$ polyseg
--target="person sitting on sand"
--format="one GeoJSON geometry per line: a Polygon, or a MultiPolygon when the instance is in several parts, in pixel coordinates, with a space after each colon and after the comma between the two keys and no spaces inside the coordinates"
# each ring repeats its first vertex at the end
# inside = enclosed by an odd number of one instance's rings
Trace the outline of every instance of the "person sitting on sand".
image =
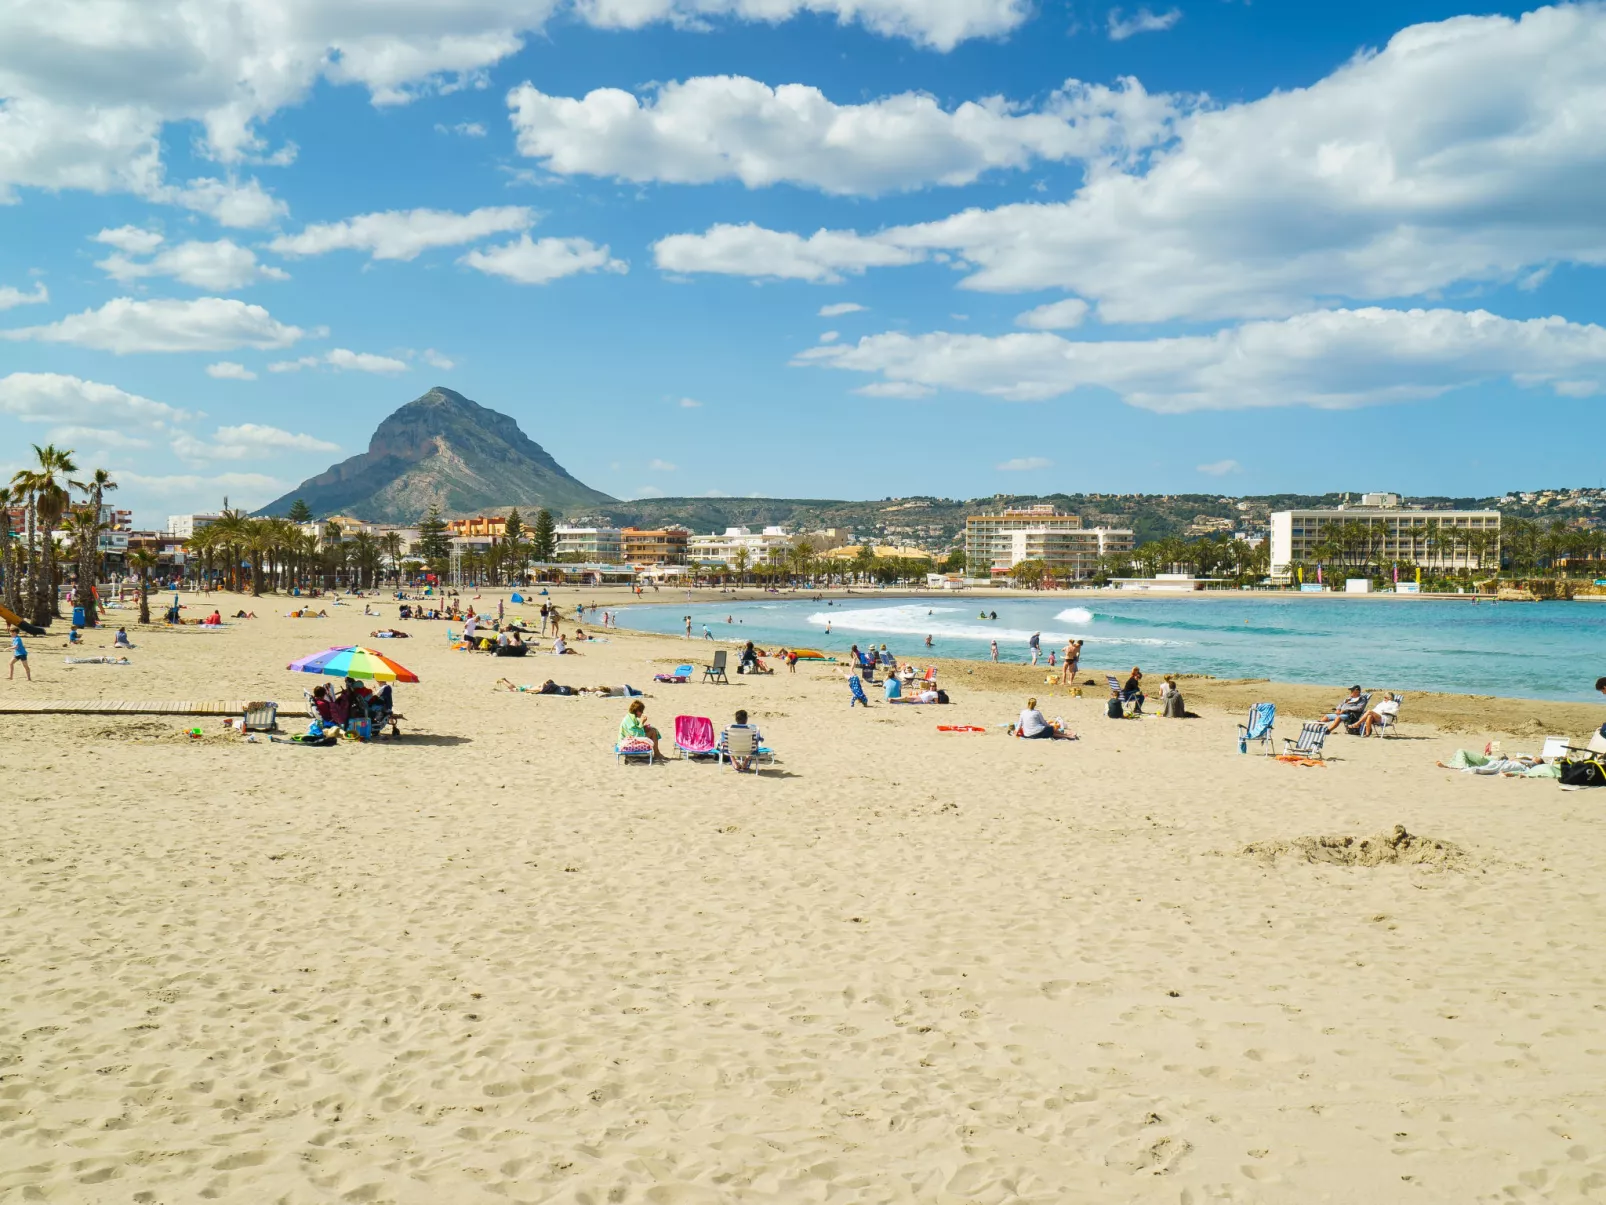
{"type": "Polygon", "coordinates": [[[897,675],[889,673],[885,678],[884,687],[884,697],[889,701],[902,701],[902,683],[897,675]]]}
{"type": "Polygon", "coordinates": [[[115,633],[113,648],[134,649],[125,628],[119,627],[115,633]]]}
{"type": "Polygon", "coordinates": [[[1179,689],[1173,676],[1167,675],[1164,680],[1160,694],[1161,706],[1161,716],[1165,718],[1186,718],[1186,710],[1179,689]]]}
{"type": "Polygon", "coordinates": [[[554,655],[581,655],[578,651],[569,647],[565,638],[560,635],[554,640],[553,651],[554,655]]]}
{"type": "Polygon", "coordinates": [[[1353,685],[1347,698],[1341,701],[1334,713],[1330,713],[1323,718],[1327,721],[1327,729],[1329,733],[1336,731],[1340,726],[1353,726],[1359,723],[1365,708],[1365,702],[1362,697],[1362,689],[1360,685],[1353,685]]]}
{"type": "Polygon", "coordinates": [[[213,613],[202,622],[208,626],[221,626],[222,621],[221,616],[219,611],[215,609],[213,613]]]}
{"type": "MultiPolygon", "coordinates": [[[[722,731],[719,741],[718,748],[729,756],[729,737],[732,731],[751,731],[753,738],[753,747],[755,751],[762,745],[762,737],[757,727],[748,723],[748,713],[744,710],[737,710],[734,714],[734,723],[722,731]]],[[[745,772],[751,770],[753,760],[751,756],[731,757],[733,767],[739,772],[745,772]]]]}
{"type": "Polygon", "coordinates": [[[81,644],[82,640],[79,630],[76,628],[70,628],[68,632],[67,643],[69,646],[81,644]]]}
{"type": "Polygon", "coordinates": [[[651,741],[653,754],[656,758],[661,756],[659,745],[660,734],[657,729],[646,723],[644,719],[645,704],[638,699],[630,704],[627,716],[621,723],[618,738],[620,743],[630,740],[646,739],[651,741]]]}
{"type": "Polygon", "coordinates": [[[1016,735],[1023,739],[1065,739],[1067,735],[1063,733],[1046,719],[1037,708],[1037,698],[1028,698],[1026,707],[1020,714],[1016,727],[1016,735]]]}

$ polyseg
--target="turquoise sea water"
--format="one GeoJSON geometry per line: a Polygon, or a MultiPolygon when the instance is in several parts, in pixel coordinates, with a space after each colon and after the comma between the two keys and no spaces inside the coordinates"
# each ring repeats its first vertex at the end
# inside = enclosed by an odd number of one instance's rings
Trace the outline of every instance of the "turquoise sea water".
{"type": "Polygon", "coordinates": [[[844,654],[851,644],[886,643],[900,658],[921,659],[927,633],[935,639],[931,654],[947,658],[986,659],[996,638],[1002,661],[1028,661],[1028,637],[1041,632],[1044,659],[1072,637],[1084,640],[1083,665],[1101,669],[1141,666],[1146,673],[1182,672],[1336,685],[1359,681],[1369,687],[1569,700],[1599,700],[1592,683],[1606,672],[1606,603],[1497,604],[1406,599],[1355,600],[1308,598],[1085,599],[1056,598],[876,597],[820,602],[787,600],[626,608],[619,613],[621,627],[683,635],[685,615],[691,613],[698,644],[705,624],[719,641],[754,639],[762,646],[789,644],[844,654]],[[977,618],[983,608],[998,620],[977,618]]]}

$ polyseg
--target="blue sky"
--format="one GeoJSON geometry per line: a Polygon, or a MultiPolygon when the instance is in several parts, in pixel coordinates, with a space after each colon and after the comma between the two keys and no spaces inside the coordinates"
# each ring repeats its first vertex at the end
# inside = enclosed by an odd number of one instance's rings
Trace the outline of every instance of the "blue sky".
{"type": "Polygon", "coordinates": [[[1606,7],[1463,11],[1459,4],[1107,3],[932,0],[359,0],[107,0],[0,10],[0,469],[17,467],[31,442],[54,440],[115,471],[140,523],[230,500],[252,506],[363,447],[384,414],[438,383],[513,415],[573,473],[608,493],[870,497],[914,493],[1386,489],[1473,495],[1546,484],[1600,484],[1592,430],[1606,380],[1606,7]]]}

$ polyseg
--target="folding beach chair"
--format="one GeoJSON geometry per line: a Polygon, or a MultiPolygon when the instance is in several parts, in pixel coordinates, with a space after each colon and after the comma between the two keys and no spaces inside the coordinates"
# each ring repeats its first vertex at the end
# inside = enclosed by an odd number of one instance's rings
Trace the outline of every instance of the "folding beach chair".
{"type": "Polygon", "coordinates": [[[750,766],[753,773],[757,774],[759,749],[754,730],[746,727],[727,729],[721,751],[723,761],[736,770],[738,760],[746,760],[750,766]]]}
{"type": "Polygon", "coordinates": [[[1318,760],[1324,760],[1322,749],[1328,732],[1325,724],[1320,721],[1311,721],[1304,724],[1297,739],[1284,738],[1283,757],[1303,757],[1318,760]]]}
{"type": "Polygon", "coordinates": [[[649,765],[653,764],[654,758],[652,741],[644,738],[634,737],[617,743],[614,747],[617,761],[621,763],[627,763],[632,760],[645,759],[649,765]]]}
{"type": "Polygon", "coordinates": [[[1256,703],[1251,706],[1246,723],[1238,725],[1240,746],[1244,746],[1250,741],[1260,742],[1266,755],[1270,756],[1274,750],[1273,739],[1273,728],[1276,710],[1274,703],[1256,703]]]}
{"type": "Polygon", "coordinates": [[[849,676],[850,698],[850,710],[855,703],[868,707],[869,701],[864,689],[863,683],[859,676],[857,674],[849,676]]]}
{"type": "Polygon", "coordinates": [[[653,680],[664,683],[688,683],[696,668],[690,664],[677,665],[671,674],[655,674],[653,680]]]}
{"type": "Polygon", "coordinates": [[[712,722],[709,718],[682,715],[674,718],[674,744],[683,759],[712,755],[719,756],[712,722]]]}
{"type": "MultiPolygon", "coordinates": [[[[1391,713],[1379,712],[1377,716],[1377,721],[1373,727],[1374,734],[1386,738],[1396,735],[1398,720],[1398,710],[1391,713]]],[[[1391,694],[1388,699],[1398,706],[1404,700],[1397,694],[1391,694]]]]}
{"type": "Polygon", "coordinates": [[[276,716],[278,704],[274,702],[252,702],[247,704],[242,721],[242,728],[248,732],[260,731],[269,732],[276,730],[276,716]]]}
{"type": "Polygon", "coordinates": [[[1137,705],[1137,700],[1128,698],[1125,694],[1123,687],[1119,680],[1114,675],[1106,675],[1106,681],[1113,695],[1120,698],[1123,714],[1128,715],[1132,714],[1137,705]]]}
{"type": "Polygon", "coordinates": [[[712,664],[704,666],[702,681],[713,681],[728,684],[727,669],[728,654],[726,650],[722,650],[715,652],[712,664]]]}

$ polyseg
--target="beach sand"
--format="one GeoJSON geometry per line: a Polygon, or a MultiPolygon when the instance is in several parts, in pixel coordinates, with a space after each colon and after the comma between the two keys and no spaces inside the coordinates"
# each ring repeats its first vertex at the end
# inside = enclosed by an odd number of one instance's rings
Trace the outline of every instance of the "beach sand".
{"type": "Polygon", "coordinates": [[[287,661],[332,644],[374,643],[424,679],[398,690],[403,740],[308,750],[223,736],[219,720],[161,716],[0,716],[6,830],[0,892],[0,1202],[844,1202],[1356,1202],[1596,1201],[1606,1194],[1606,907],[1598,881],[1606,844],[1599,794],[1437,769],[1435,760],[1504,732],[1508,751],[1553,720],[1581,739],[1600,719],[1589,707],[1410,696],[1397,740],[1333,739],[1325,768],[1238,754],[1234,727],[1253,698],[1277,698],[1281,735],[1334,701],[1331,689],[1184,682],[1195,721],[1107,721],[1100,688],[1073,699],[1024,666],[942,665],[955,706],[849,708],[840,668],[819,665],[716,685],[653,685],[652,674],[710,645],[621,632],[573,657],[500,659],[449,651],[443,623],[411,623],[409,641],[369,641],[368,630],[395,622],[342,606],[320,621],[283,619],[287,600],[222,598],[262,615],[218,635],[138,630],[131,666],[63,667],[61,639],[31,641],[35,682],[5,682],[0,699],[301,698],[287,661]],[[610,751],[625,701],[494,692],[504,673],[518,682],[622,683],[648,688],[648,721],[750,710],[781,762],[757,777],[694,763],[618,766],[610,751]],[[1430,841],[1406,864],[1309,861],[1300,837],[1389,834],[1397,824],[1430,841]],[[997,725],[1014,718],[1028,689],[1082,735],[1062,744],[936,731],[937,723],[997,725]]]}

